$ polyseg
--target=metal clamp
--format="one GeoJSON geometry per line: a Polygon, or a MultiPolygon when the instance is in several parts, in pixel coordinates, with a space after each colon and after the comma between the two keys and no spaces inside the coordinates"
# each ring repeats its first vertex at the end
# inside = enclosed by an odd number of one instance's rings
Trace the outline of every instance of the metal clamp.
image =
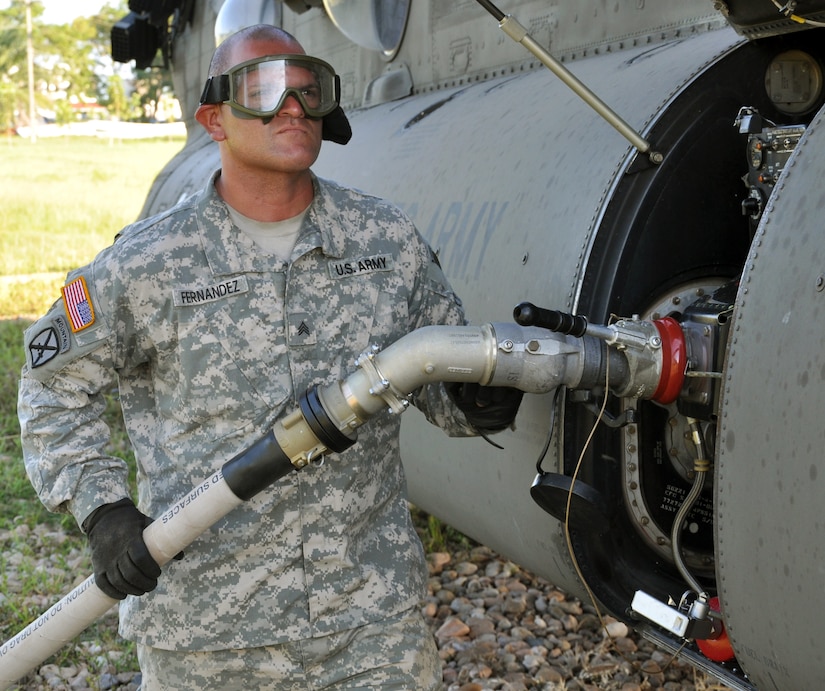
{"type": "Polygon", "coordinates": [[[355,365],[363,371],[369,381],[369,393],[383,399],[392,414],[401,414],[409,407],[410,401],[397,391],[379,369],[375,360],[381,347],[373,344],[368,350],[363,352],[355,361],[355,365]]]}

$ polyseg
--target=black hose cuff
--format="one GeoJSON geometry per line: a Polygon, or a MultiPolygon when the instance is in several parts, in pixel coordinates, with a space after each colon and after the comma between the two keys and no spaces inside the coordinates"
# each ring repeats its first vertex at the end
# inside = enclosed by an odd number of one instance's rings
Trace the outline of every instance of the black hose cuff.
{"type": "Polygon", "coordinates": [[[289,458],[283,451],[272,430],[250,447],[225,463],[222,469],[223,476],[230,490],[239,498],[245,501],[272,484],[295,468],[289,458]]]}

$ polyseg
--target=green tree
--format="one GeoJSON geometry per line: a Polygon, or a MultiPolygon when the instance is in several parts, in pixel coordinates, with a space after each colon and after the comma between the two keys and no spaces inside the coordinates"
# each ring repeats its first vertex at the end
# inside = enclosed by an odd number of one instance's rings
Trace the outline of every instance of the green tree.
{"type": "Polygon", "coordinates": [[[116,93],[113,98],[111,90],[124,89],[123,78],[120,74],[126,67],[112,61],[111,56],[111,30],[115,23],[128,13],[127,0],[120,0],[118,7],[103,6],[98,14],[88,18],[77,18],[72,25],[72,30],[89,31],[89,38],[86,44],[86,48],[94,62],[94,84],[96,91],[87,93],[96,95],[100,102],[110,106],[113,99],[120,98],[116,93]]]}
{"type": "MultiPolygon", "coordinates": [[[[42,19],[43,7],[39,0],[33,0],[30,4],[32,23],[33,68],[35,101],[38,107],[52,107],[52,99],[59,94],[79,94],[90,90],[94,93],[95,76],[88,49],[88,42],[91,36],[89,28],[81,25],[71,28],[44,24],[42,19]]],[[[11,0],[10,7],[0,11],[0,80],[4,85],[4,117],[9,110],[13,119],[16,114],[28,113],[28,78],[26,0],[11,0]]]]}
{"type": "Polygon", "coordinates": [[[85,99],[94,98],[103,103],[107,98],[108,80],[106,76],[112,73],[113,65],[110,55],[110,31],[115,22],[127,12],[127,0],[121,0],[119,8],[104,6],[95,16],[75,18],[69,25],[44,25],[42,29],[47,41],[49,54],[40,56],[40,60],[52,68],[52,80],[48,87],[52,92],[65,91],[68,98],[85,99]]]}
{"type": "MultiPolygon", "coordinates": [[[[36,106],[58,111],[56,105],[65,99],[71,100],[96,98],[99,103],[109,106],[114,114],[122,119],[153,119],[161,94],[172,91],[171,77],[167,69],[160,67],[132,71],[130,76],[121,76],[130,69],[111,60],[111,29],[128,11],[127,0],[121,0],[117,7],[105,6],[95,16],[75,18],[70,24],[50,25],[43,23],[43,7],[41,0],[31,0],[36,106]],[[130,101],[136,101],[139,107],[130,107],[130,101]]],[[[10,6],[0,11],[0,129],[4,130],[17,125],[21,114],[28,114],[28,83],[26,41],[26,0],[11,0],[10,6]]],[[[60,120],[66,119],[66,109],[61,105],[60,120]]]]}
{"type": "Polygon", "coordinates": [[[73,113],[70,105],[66,99],[60,99],[55,104],[54,111],[55,109],[56,120],[57,124],[64,125],[70,123],[73,118],[73,113]]]}
{"type": "Polygon", "coordinates": [[[171,73],[166,69],[154,66],[143,70],[135,70],[135,92],[138,96],[138,100],[141,112],[141,121],[153,121],[162,95],[172,90],[171,73]]]}
{"type": "MultiPolygon", "coordinates": [[[[18,113],[28,113],[28,92],[26,0],[13,0],[7,9],[0,10],[0,83],[2,83],[3,105],[2,111],[5,127],[14,127],[18,113]]],[[[36,0],[31,3],[32,20],[35,25],[43,11],[42,4],[36,0]]],[[[41,37],[38,31],[33,29],[33,46],[37,52],[41,37]]],[[[35,81],[42,77],[42,70],[35,64],[35,81]]]]}
{"type": "Polygon", "coordinates": [[[16,89],[11,82],[0,80],[0,133],[5,133],[13,129],[15,122],[15,100],[17,96],[16,89]]]}
{"type": "Polygon", "coordinates": [[[101,103],[107,106],[110,114],[118,120],[126,120],[130,119],[130,108],[122,77],[118,74],[113,74],[108,81],[106,94],[101,97],[101,103]]]}

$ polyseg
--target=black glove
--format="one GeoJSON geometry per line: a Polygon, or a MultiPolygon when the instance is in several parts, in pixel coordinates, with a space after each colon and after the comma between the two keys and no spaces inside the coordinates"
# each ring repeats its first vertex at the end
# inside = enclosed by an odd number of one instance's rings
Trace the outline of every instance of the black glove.
{"type": "Polygon", "coordinates": [[[458,408],[462,411],[470,424],[481,431],[495,432],[505,429],[513,423],[519,408],[523,395],[522,391],[512,387],[482,386],[476,383],[445,383],[446,389],[458,408]]]}
{"type": "Polygon", "coordinates": [[[123,499],[117,502],[106,504],[94,510],[84,523],[90,547],[96,583],[103,592],[114,599],[123,600],[127,594],[141,595],[156,588],[161,569],[150,554],[142,536],[143,529],[153,521],[139,511],[130,499],[123,499]]]}

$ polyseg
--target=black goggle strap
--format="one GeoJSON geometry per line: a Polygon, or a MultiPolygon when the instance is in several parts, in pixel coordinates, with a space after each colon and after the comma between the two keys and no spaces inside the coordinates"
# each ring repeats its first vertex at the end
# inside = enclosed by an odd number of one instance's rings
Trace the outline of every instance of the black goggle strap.
{"type": "Polygon", "coordinates": [[[229,74],[220,75],[209,77],[206,82],[199,102],[201,105],[208,104],[220,104],[230,99],[229,74]]]}

